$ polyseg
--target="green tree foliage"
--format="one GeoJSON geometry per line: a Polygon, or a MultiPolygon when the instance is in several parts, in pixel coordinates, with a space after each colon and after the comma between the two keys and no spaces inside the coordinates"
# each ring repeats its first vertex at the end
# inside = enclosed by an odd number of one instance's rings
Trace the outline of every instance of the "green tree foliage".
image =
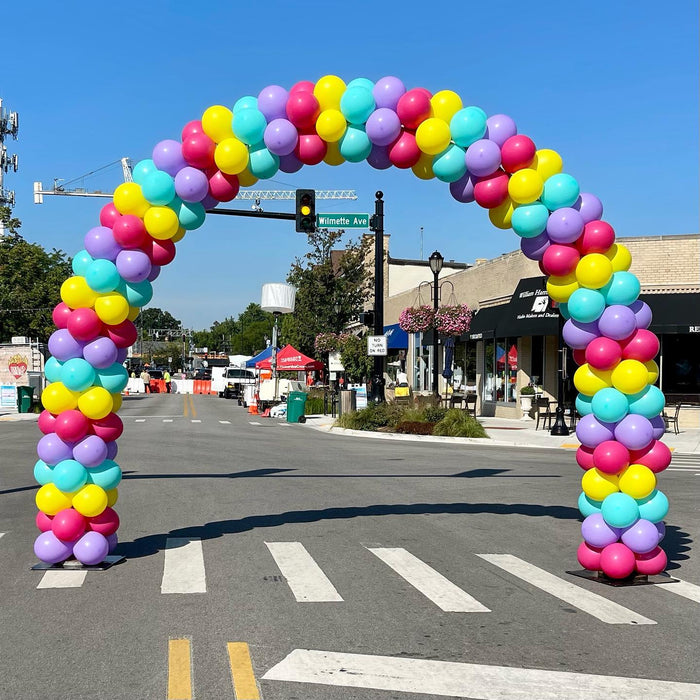
{"type": "Polygon", "coordinates": [[[149,331],[155,332],[158,329],[180,329],[182,325],[180,321],[175,318],[168,312],[156,307],[143,309],[136,319],[135,324],[144,338],[149,337],[149,331]]]}
{"type": "Polygon", "coordinates": [[[70,259],[63,251],[54,249],[48,253],[42,246],[26,242],[18,232],[22,222],[12,217],[9,207],[0,207],[0,217],[5,225],[7,233],[0,240],[0,342],[8,342],[12,336],[29,336],[45,343],[55,329],[51,315],[53,309],[60,301],[60,286],[72,273],[70,259]]]}
{"type": "Polygon", "coordinates": [[[341,361],[346,374],[351,382],[363,382],[370,376],[373,368],[374,358],[367,355],[367,341],[363,338],[350,334],[343,334],[341,344],[341,361]]]}

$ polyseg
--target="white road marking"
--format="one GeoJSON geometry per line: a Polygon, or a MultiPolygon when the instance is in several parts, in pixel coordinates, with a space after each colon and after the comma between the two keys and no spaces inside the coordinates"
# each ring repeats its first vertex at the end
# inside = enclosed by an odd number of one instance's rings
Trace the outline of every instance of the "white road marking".
{"type": "Polygon", "coordinates": [[[172,423],[173,421],[173,419],[163,419],[163,422],[166,423],[172,423]]]}
{"type": "Polygon", "coordinates": [[[199,419],[191,419],[191,423],[200,423],[203,422],[199,419]]]}
{"type": "Polygon", "coordinates": [[[261,425],[261,423],[256,421],[249,421],[249,424],[252,425],[257,425],[257,426],[261,425]]]}
{"type": "Polygon", "coordinates": [[[669,697],[675,700],[694,700],[700,695],[700,685],[690,683],[577,673],[394,657],[295,649],[288,656],[265,673],[261,679],[425,694],[482,700],[562,700],[590,700],[594,698],[638,698],[669,697]]]}
{"type": "Polygon", "coordinates": [[[424,562],[419,559],[403,548],[376,548],[368,547],[368,550],[374,554],[441,609],[447,612],[490,612],[490,610],[424,562]]]}
{"type": "Polygon", "coordinates": [[[0,538],[2,538],[5,534],[4,532],[0,532],[0,538]]]}
{"type": "Polygon", "coordinates": [[[222,424],[231,424],[230,421],[226,420],[219,420],[219,423],[222,424]]]}
{"type": "Polygon", "coordinates": [[[134,423],[142,423],[146,422],[146,419],[135,419],[134,423]]]}
{"type": "Polygon", "coordinates": [[[167,538],[166,544],[163,577],[161,587],[161,593],[165,594],[176,593],[206,593],[206,577],[203,556],[202,543],[199,538],[167,538]]]}
{"type": "Polygon", "coordinates": [[[298,602],[342,602],[343,600],[331,582],[301,543],[297,542],[267,542],[265,543],[298,602]]]}
{"type": "Polygon", "coordinates": [[[491,563],[538,588],[560,599],[608,624],[638,624],[652,625],[656,622],[607,599],[562,579],[548,572],[511,555],[491,554],[476,554],[481,558],[491,563]]]}
{"type": "Polygon", "coordinates": [[[656,586],[660,588],[684,597],[696,603],[700,603],[700,586],[688,582],[680,579],[677,583],[661,584],[656,584],[656,586]]]}
{"type": "Polygon", "coordinates": [[[76,588],[82,586],[87,575],[87,571],[75,570],[55,570],[47,570],[37,586],[37,589],[58,588],[76,588]]]}

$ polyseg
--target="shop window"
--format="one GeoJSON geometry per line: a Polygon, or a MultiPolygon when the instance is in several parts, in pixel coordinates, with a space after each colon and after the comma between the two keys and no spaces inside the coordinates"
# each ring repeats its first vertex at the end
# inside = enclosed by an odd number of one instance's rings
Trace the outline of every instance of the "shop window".
{"type": "Polygon", "coordinates": [[[541,386],[544,380],[544,367],[545,349],[544,336],[532,336],[531,341],[531,359],[530,378],[532,383],[541,386]]]}
{"type": "Polygon", "coordinates": [[[426,347],[422,345],[423,335],[419,333],[413,334],[414,342],[414,346],[413,387],[415,391],[427,391],[430,385],[431,377],[430,378],[432,348],[426,347]]]}
{"type": "Polygon", "coordinates": [[[474,391],[476,386],[476,343],[472,342],[456,342],[454,350],[453,371],[453,386],[455,390],[461,390],[474,391]]]}
{"type": "Polygon", "coordinates": [[[516,385],[517,381],[518,361],[517,338],[509,337],[484,341],[484,392],[483,401],[515,402],[517,398],[516,385]]]}
{"type": "Polygon", "coordinates": [[[662,339],[662,367],[661,388],[666,394],[670,393],[693,394],[700,392],[700,336],[675,334],[673,335],[664,335],[662,339]]]}

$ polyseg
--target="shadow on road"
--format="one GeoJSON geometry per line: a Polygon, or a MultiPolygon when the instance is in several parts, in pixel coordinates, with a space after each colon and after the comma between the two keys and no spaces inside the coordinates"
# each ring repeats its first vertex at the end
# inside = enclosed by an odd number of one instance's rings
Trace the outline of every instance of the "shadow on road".
{"type": "Polygon", "coordinates": [[[678,527],[673,525],[667,525],[664,539],[660,544],[666,552],[668,560],[667,570],[673,570],[681,567],[680,562],[690,559],[686,553],[690,551],[692,540],[689,535],[678,527]]]}

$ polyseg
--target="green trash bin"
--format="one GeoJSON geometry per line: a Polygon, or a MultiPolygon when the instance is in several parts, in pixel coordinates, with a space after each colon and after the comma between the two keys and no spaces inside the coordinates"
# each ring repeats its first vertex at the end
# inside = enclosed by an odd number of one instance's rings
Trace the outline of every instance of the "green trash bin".
{"type": "Polygon", "coordinates": [[[288,423],[303,423],[306,421],[305,412],[305,405],[307,397],[306,392],[293,391],[289,393],[287,400],[287,417],[286,419],[288,423]]]}
{"type": "Polygon", "coordinates": [[[32,406],[34,389],[30,386],[17,386],[17,404],[19,413],[30,413],[32,406]]]}

